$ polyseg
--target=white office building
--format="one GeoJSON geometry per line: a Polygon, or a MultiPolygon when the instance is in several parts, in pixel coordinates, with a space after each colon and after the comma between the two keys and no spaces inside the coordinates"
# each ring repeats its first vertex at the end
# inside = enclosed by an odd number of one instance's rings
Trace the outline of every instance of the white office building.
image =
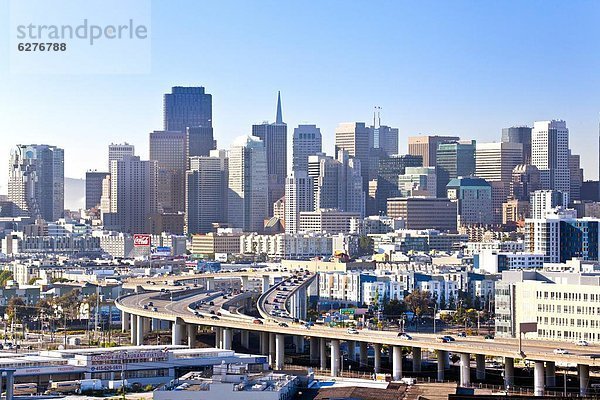
{"type": "Polygon", "coordinates": [[[285,232],[289,234],[298,233],[300,213],[306,211],[313,211],[314,207],[313,192],[313,178],[309,177],[307,172],[302,170],[296,170],[286,179],[285,194],[285,203],[284,207],[285,211],[285,232]]]}
{"type": "Polygon", "coordinates": [[[532,133],[532,165],[536,166],[540,173],[542,189],[549,189],[561,191],[569,193],[570,189],[569,148],[569,131],[566,126],[566,122],[561,120],[553,120],[549,121],[535,121],[532,133]]]}

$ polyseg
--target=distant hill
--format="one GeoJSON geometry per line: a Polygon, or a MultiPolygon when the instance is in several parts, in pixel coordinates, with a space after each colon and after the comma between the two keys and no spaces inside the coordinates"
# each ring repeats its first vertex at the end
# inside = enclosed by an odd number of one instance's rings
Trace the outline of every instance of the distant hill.
{"type": "Polygon", "coordinates": [[[73,210],[77,210],[85,208],[85,179],[65,178],[65,195],[64,193],[65,206],[64,204],[65,209],[73,210]]]}

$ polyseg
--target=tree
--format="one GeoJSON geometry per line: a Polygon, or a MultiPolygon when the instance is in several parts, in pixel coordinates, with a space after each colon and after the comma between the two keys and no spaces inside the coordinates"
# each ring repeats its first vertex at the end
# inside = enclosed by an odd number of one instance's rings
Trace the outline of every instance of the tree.
{"type": "Polygon", "coordinates": [[[13,279],[13,275],[12,271],[7,270],[3,270],[1,271],[0,272],[0,286],[4,287],[6,284],[8,280],[12,280],[13,279]]]}
{"type": "Polygon", "coordinates": [[[360,236],[359,239],[359,246],[358,253],[359,251],[359,256],[372,255],[373,253],[374,240],[371,238],[367,236],[360,236]]]}
{"type": "Polygon", "coordinates": [[[408,310],[414,313],[414,318],[420,320],[422,316],[426,313],[433,304],[433,301],[430,292],[416,289],[411,293],[405,297],[404,301],[408,310]]]}
{"type": "Polygon", "coordinates": [[[25,306],[25,304],[21,298],[16,296],[10,298],[7,305],[6,313],[10,322],[18,322],[23,315],[23,310],[22,310],[25,306]]]}
{"type": "Polygon", "coordinates": [[[396,299],[392,299],[386,303],[384,303],[383,310],[384,315],[388,318],[400,318],[406,311],[406,304],[396,299]]]}

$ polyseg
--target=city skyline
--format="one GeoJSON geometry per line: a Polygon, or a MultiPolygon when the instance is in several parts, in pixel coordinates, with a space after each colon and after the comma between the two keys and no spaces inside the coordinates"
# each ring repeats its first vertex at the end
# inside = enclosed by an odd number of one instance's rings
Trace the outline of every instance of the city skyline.
{"type": "MultiPolygon", "coordinates": [[[[10,148],[19,143],[48,143],[65,149],[65,177],[81,178],[88,169],[104,170],[105,154],[86,154],[86,149],[126,141],[135,144],[142,159],[148,156],[147,132],[162,129],[162,97],[173,86],[202,86],[214,96],[213,127],[220,148],[228,148],[235,137],[251,133],[251,125],[273,119],[273,106],[277,91],[281,90],[290,150],[292,129],[302,123],[314,123],[322,130],[324,151],[333,155],[334,128],[341,122],[370,122],[375,105],[381,107],[382,124],[400,129],[400,153],[406,153],[406,137],[420,133],[457,136],[480,141],[500,141],[501,129],[515,125],[532,125],[535,120],[564,119],[569,125],[573,153],[581,155],[586,180],[597,178],[598,165],[597,141],[599,90],[598,70],[597,33],[592,17],[600,6],[594,3],[579,3],[567,6],[556,2],[519,4],[511,2],[484,6],[469,2],[435,3],[410,7],[406,4],[383,3],[375,11],[369,4],[340,7],[336,1],[319,7],[263,3],[257,20],[246,20],[249,5],[233,3],[227,5],[193,4],[175,10],[156,2],[153,9],[154,52],[152,73],[145,75],[52,75],[10,75],[6,63],[0,63],[0,121],[16,140],[0,143],[0,162],[7,164],[10,148]],[[228,31],[219,26],[219,17],[194,28],[193,37],[212,32],[221,39],[209,43],[203,56],[194,55],[186,67],[163,62],[184,50],[174,39],[192,23],[194,12],[205,14],[227,13],[236,29],[228,31]],[[360,22],[371,28],[343,36],[338,33],[360,22]],[[388,56],[387,64],[370,62],[372,52],[388,56]],[[572,23],[563,24],[559,34],[551,28],[557,16],[572,23]],[[262,50],[278,48],[282,57],[261,57],[262,50]],[[507,29],[496,22],[506,17],[516,29],[507,29]],[[297,20],[318,30],[300,30],[297,20]],[[286,39],[267,34],[280,28],[286,39]],[[398,20],[395,30],[380,27],[398,20]],[[262,20],[274,23],[255,29],[262,20]],[[436,18],[446,12],[456,18],[436,18]],[[181,26],[166,23],[176,17],[181,26]],[[336,72],[323,77],[322,71],[329,69],[336,72]],[[594,137],[594,146],[588,146],[587,137],[594,137]],[[246,67],[242,72],[237,66],[242,61],[246,67]],[[464,28],[457,21],[469,21],[464,28]],[[525,28],[535,22],[535,30],[525,28]]],[[[6,168],[0,169],[0,193],[6,193],[6,168]]],[[[1,6],[0,17],[8,13],[6,4],[1,6]]]]}

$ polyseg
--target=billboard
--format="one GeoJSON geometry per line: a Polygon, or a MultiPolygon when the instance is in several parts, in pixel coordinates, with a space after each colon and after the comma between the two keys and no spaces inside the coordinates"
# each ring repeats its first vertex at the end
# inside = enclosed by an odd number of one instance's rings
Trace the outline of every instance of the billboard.
{"type": "Polygon", "coordinates": [[[149,247],[151,244],[151,235],[145,234],[134,234],[133,237],[134,246],[137,247],[149,247]]]}

